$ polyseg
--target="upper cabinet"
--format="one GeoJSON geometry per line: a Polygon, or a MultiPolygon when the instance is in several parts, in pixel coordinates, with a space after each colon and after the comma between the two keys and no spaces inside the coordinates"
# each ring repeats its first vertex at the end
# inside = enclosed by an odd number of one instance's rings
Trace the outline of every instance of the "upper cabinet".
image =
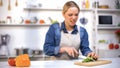
{"type": "Polygon", "coordinates": [[[111,30],[112,28],[112,30],[116,29],[120,29],[120,19],[119,21],[120,17],[120,9],[94,9],[95,17],[95,22],[97,23],[95,23],[97,27],[96,29],[101,30],[111,30]]]}
{"type": "MultiPolygon", "coordinates": [[[[115,2],[117,0],[108,1],[110,0],[99,0],[100,2],[99,1],[99,7],[97,8],[95,8],[93,9],[94,13],[93,12],[94,16],[94,23],[93,21],[94,25],[93,28],[94,26],[93,32],[94,30],[94,34],[93,38],[94,42],[93,43],[95,44],[96,48],[101,49],[107,50],[110,48],[106,47],[111,43],[115,43],[113,44],[119,43],[116,37],[115,32],[117,29],[120,29],[120,8],[118,9],[114,6],[116,5],[115,2]],[[108,8],[99,8],[101,7],[100,6],[104,6],[106,5],[110,7],[108,8]],[[104,43],[98,42],[102,40],[106,40],[105,41],[104,43]]],[[[100,52],[96,50],[96,51],[100,56],[101,58],[101,54],[97,52],[100,52]]]]}

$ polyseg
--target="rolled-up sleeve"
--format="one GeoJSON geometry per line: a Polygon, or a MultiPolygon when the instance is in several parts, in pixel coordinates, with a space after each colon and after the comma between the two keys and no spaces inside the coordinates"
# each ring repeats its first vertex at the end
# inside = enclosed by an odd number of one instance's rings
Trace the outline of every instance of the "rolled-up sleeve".
{"type": "Polygon", "coordinates": [[[45,42],[44,45],[43,50],[45,54],[50,56],[54,56],[58,55],[60,49],[59,45],[56,45],[56,42],[55,37],[56,39],[55,34],[55,27],[53,25],[55,24],[51,25],[47,33],[46,34],[45,42]]]}
{"type": "Polygon", "coordinates": [[[80,48],[81,51],[84,56],[88,56],[86,55],[90,52],[92,52],[92,51],[89,46],[88,34],[86,30],[87,29],[81,28],[80,29],[80,35],[81,39],[80,48]]]}

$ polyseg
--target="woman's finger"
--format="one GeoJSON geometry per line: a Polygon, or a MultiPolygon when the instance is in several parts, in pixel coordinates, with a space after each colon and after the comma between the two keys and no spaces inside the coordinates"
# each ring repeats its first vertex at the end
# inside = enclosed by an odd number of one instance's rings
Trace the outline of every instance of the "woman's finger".
{"type": "Polygon", "coordinates": [[[98,59],[97,53],[96,55],[94,52],[92,52],[87,54],[89,55],[86,57],[93,57],[94,59],[98,59]]]}

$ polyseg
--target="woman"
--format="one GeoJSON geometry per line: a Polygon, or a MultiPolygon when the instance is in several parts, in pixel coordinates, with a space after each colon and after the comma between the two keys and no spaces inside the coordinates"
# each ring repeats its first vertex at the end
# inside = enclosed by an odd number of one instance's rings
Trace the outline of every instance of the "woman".
{"type": "Polygon", "coordinates": [[[68,3],[67,1],[63,7],[63,9],[62,13],[65,20],[61,23],[56,23],[51,25],[46,35],[45,43],[44,44],[44,51],[46,55],[53,56],[57,59],[74,59],[78,58],[79,54],[79,49],[83,55],[86,56],[90,56],[94,58],[98,58],[98,57],[94,52],[93,53],[89,47],[88,35],[86,31],[83,27],[78,27],[76,24],[80,10],[77,4],[73,1],[69,1],[68,3]]]}

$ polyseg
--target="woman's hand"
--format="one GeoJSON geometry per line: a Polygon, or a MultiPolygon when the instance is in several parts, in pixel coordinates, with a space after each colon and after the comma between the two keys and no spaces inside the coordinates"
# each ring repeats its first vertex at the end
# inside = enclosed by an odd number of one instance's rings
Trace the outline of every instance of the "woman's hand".
{"type": "Polygon", "coordinates": [[[92,57],[97,60],[98,59],[98,55],[96,53],[92,52],[91,52],[89,53],[88,53],[87,57],[92,57]]]}
{"type": "Polygon", "coordinates": [[[60,49],[60,53],[64,53],[65,52],[69,54],[67,55],[74,57],[78,57],[79,55],[78,51],[73,47],[61,47],[60,49]]]}

